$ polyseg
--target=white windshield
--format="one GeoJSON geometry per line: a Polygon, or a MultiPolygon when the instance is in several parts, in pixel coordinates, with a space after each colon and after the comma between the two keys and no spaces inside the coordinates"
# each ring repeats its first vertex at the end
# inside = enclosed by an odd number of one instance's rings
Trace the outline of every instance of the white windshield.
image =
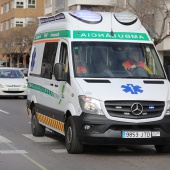
{"type": "Polygon", "coordinates": [[[72,52],[74,65],[75,77],[104,78],[140,78],[161,79],[165,78],[164,72],[161,65],[156,52],[152,44],[129,43],[121,42],[123,43],[117,42],[72,42],[72,52]]]}
{"type": "Polygon", "coordinates": [[[24,78],[23,73],[22,75],[21,71],[17,70],[3,69],[0,69],[0,78],[9,78],[7,79],[12,78],[24,78]]]}

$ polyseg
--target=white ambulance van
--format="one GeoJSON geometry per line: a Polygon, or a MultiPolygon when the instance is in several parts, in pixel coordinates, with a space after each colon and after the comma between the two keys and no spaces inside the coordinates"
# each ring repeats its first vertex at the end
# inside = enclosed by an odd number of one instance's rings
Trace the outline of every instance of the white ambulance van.
{"type": "Polygon", "coordinates": [[[30,60],[28,82],[27,110],[31,118],[32,135],[37,136],[44,136],[46,127],[65,136],[66,146],[68,153],[82,153],[84,145],[154,145],[158,152],[170,152],[170,85],[160,60],[158,54],[150,37],[138,18],[131,13],[127,12],[116,13],[104,12],[95,12],[83,10],[72,12],[65,12],[48,17],[43,17],[39,18],[39,25],[34,38],[30,60]]]}

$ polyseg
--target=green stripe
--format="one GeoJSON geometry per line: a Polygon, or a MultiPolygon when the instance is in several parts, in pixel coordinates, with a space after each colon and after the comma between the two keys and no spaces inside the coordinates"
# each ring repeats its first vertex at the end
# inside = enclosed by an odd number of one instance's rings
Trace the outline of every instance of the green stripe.
{"type": "Polygon", "coordinates": [[[59,99],[59,96],[55,93],[48,89],[43,87],[36,84],[30,83],[28,83],[28,88],[36,90],[49,95],[50,96],[54,97],[58,99],[59,99]]]}
{"type": "Polygon", "coordinates": [[[58,105],[59,104],[61,104],[62,100],[63,99],[59,99],[58,105]]]}
{"type": "Polygon", "coordinates": [[[34,41],[37,40],[49,39],[54,38],[63,38],[61,37],[70,38],[71,36],[70,31],[68,30],[59,30],[61,31],[56,31],[46,32],[38,34],[35,35],[34,40],[34,41]]]}
{"type": "Polygon", "coordinates": [[[114,36],[111,35],[110,32],[93,31],[89,31],[77,30],[78,31],[73,31],[73,38],[78,39],[104,39],[121,40],[135,40],[150,41],[150,39],[148,35],[144,33],[139,33],[123,32],[114,32],[114,36]]]}
{"type": "Polygon", "coordinates": [[[63,85],[62,88],[62,93],[64,93],[65,87],[65,85],[63,85]]]}

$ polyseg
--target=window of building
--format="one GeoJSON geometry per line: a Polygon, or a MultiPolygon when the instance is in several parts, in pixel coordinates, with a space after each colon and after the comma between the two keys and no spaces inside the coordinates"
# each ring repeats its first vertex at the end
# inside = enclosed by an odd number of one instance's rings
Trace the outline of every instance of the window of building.
{"type": "Polygon", "coordinates": [[[16,27],[23,27],[24,25],[23,26],[23,21],[16,21],[16,27]]]}
{"type": "Polygon", "coordinates": [[[1,14],[5,13],[3,12],[4,10],[3,9],[3,4],[1,7],[1,14]]]}
{"type": "Polygon", "coordinates": [[[7,2],[6,7],[6,12],[10,11],[9,10],[9,4],[7,2]]]}
{"type": "Polygon", "coordinates": [[[36,2],[36,0],[28,0],[28,8],[35,8],[36,2]]]}
{"type": "Polygon", "coordinates": [[[16,8],[24,8],[24,2],[20,1],[17,1],[16,4],[16,8]]]}
{"type": "Polygon", "coordinates": [[[53,68],[54,66],[55,58],[57,50],[58,44],[58,42],[48,42],[50,43],[46,43],[45,45],[43,57],[41,71],[41,77],[49,79],[52,79],[53,68]]]}
{"type": "Polygon", "coordinates": [[[3,23],[1,23],[1,31],[3,31],[3,23]]]}

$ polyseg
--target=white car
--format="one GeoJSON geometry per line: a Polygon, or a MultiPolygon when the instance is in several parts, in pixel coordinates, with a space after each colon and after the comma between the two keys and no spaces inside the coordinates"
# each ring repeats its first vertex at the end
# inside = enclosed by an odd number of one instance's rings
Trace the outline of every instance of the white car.
{"type": "Polygon", "coordinates": [[[23,96],[25,99],[27,96],[27,81],[25,77],[21,71],[17,68],[4,67],[0,67],[0,96],[23,96]]]}

